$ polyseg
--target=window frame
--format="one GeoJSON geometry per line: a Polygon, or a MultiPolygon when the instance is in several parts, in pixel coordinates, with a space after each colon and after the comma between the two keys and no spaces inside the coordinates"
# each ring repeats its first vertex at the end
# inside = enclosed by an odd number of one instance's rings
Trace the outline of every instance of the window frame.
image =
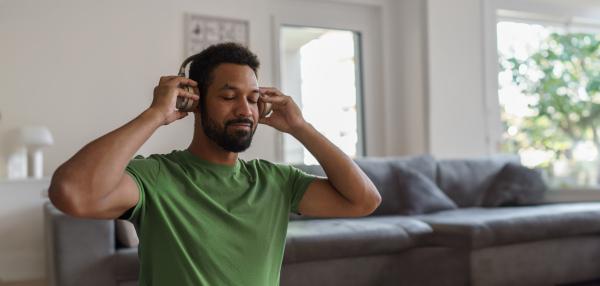
{"type": "MultiPolygon", "coordinates": [[[[364,119],[364,115],[365,111],[364,106],[364,91],[362,81],[363,81],[362,60],[362,37],[359,31],[345,29],[316,27],[314,26],[302,26],[283,24],[279,27],[279,36],[281,39],[281,29],[285,27],[302,28],[314,28],[328,30],[333,30],[350,32],[353,34],[354,50],[355,72],[356,104],[357,117],[356,128],[357,135],[356,152],[355,157],[364,157],[366,152],[365,144],[364,119]]],[[[278,58],[279,66],[278,64],[279,69],[277,74],[280,81],[279,86],[283,88],[281,77],[281,58],[278,58]]],[[[297,162],[285,162],[285,153],[281,154],[283,162],[287,164],[291,163],[293,164],[297,164],[297,162]]],[[[286,144],[283,138],[286,135],[279,133],[282,144],[286,144]]],[[[297,95],[300,100],[302,95],[297,95]]],[[[280,52],[279,57],[282,54],[280,46],[280,52]]],[[[282,146],[283,152],[285,152],[284,146],[282,146]]],[[[282,41],[280,39],[279,43],[281,46],[282,41]]]]}
{"type": "MultiPolygon", "coordinates": [[[[600,25],[600,4],[596,10],[588,7],[553,3],[545,3],[527,0],[482,0],[483,15],[484,63],[484,97],[487,133],[486,135],[487,149],[490,154],[500,153],[502,145],[501,136],[502,132],[501,109],[498,98],[498,77],[499,69],[498,62],[497,23],[502,20],[517,19],[512,17],[498,16],[498,10],[506,10],[516,12],[529,13],[537,15],[552,15],[552,17],[529,18],[525,17],[518,17],[519,21],[526,23],[570,25],[574,25],[572,20],[576,17],[598,20],[600,25]]],[[[546,200],[550,202],[595,201],[600,199],[600,190],[595,190],[584,188],[578,189],[558,189],[548,192],[546,200]]],[[[576,27],[584,30],[585,27],[576,27]]]]}
{"type": "MultiPolygon", "coordinates": [[[[371,12],[380,8],[377,4],[373,6],[363,5],[353,6],[344,11],[344,15],[337,17],[341,13],[327,13],[328,9],[335,12],[335,8],[344,8],[344,6],[333,3],[323,3],[319,1],[312,3],[303,3],[301,8],[293,3],[282,3],[274,9],[276,13],[271,17],[271,24],[273,43],[273,76],[274,84],[280,87],[282,82],[281,75],[281,45],[280,28],[284,26],[309,27],[324,29],[353,31],[355,35],[355,43],[361,55],[355,56],[358,60],[356,63],[357,67],[356,81],[357,97],[357,125],[358,137],[356,158],[368,156],[368,133],[372,133],[367,130],[367,113],[373,112],[366,105],[365,94],[382,94],[383,90],[380,84],[376,84],[381,78],[382,63],[376,60],[378,48],[383,43],[379,33],[376,33],[379,22],[370,22],[371,12]],[[310,17],[303,17],[299,9],[306,9],[306,11],[319,11],[322,13],[310,13],[310,17]]],[[[275,145],[276,147],[275,158],[277,162],[284,162],[283,134],[277,133],[275,145]]]]}

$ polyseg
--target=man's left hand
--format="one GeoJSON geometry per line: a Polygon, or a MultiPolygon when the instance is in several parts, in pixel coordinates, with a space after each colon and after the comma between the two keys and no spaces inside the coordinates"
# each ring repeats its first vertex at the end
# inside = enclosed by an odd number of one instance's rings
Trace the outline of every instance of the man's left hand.
{"type": "Polygon", "coordinates": [[[280,131],[294,135],[294,131],[306,125],[307,123],[304,119],[298,106],[290,96],[286,96],[282,92],[275,88],[260,87],[260,93],[269,96],[267,97],[261,97],[260,100],[271,103],[272,112],[269,117],[260,118],[259,123],[268,125],[280,131]]]}

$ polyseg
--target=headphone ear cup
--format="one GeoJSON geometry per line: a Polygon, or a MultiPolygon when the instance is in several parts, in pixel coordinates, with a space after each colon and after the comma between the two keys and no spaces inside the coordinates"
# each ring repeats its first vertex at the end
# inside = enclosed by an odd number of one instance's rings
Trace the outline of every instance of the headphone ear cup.
{"type": "MultiPolygon", "coordinates": [[[[177,99],[176,106],[177,109],[188,112],[196,110],[196,109],[198,105],[198,101],[193,100],[189,98],[182,97],[178,97],[177,99]]],[[[199,96],[199,90],[197,87],[187,86],[178,86],[181,88],[191,93],[193,93],[199,96]]]]}
{"type": "MultiPolygon", "coordinates": [[[[263,118],[270,114],[271,110],[271,103],[269,102],[265,102],[261,100],[259,100],[258,103],[259,114],[259,118],[263,118]]],[[[263,94],[261,94],[261,97],[268,97],[267,95],[263,94]]]]}

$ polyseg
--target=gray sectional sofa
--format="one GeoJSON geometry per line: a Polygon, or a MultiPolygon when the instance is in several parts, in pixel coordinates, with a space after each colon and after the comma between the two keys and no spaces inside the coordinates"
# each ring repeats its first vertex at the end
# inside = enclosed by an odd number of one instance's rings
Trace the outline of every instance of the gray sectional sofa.
{"type": "MultiPolygon", "coordinates": [[[[319,218],[291,215],[281,273],[280,286],[306,285],[359,285],[560,285],[600,279],[600,203],[542,204],[546,189],[538,172],[520,166],[518,156],[501,155],[470,159],[436,160],[430,155],[410,157],[356,159],[357,163],[373,181],[382,195],[382,204],[372,215],[362,218],[319,218]]],[[[49,204],[45,208],[49,285],[69,286],[74,285],[137,285],[139,266],[136,247],[125,247],[117,238],[114,221],[77,219],[66,216],[49,204]]],[[[308,173],[325,175],[319,166],[297,166],[308,173]]]]}

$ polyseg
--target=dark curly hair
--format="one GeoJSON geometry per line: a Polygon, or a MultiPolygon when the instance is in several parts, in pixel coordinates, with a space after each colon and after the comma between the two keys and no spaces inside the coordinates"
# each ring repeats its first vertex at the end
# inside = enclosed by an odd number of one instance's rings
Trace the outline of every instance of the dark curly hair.
{"type": "Polygon", "coordinates": [[[250,66],[258,78],[258,70],[260,66],[260,62],[257,56],[245,46],[238,43],[229,42],[212,45],[202,51],[191,58],[192,62],[190,65],[189,74],[189,78],[197,82],[200,95],[200,106],[202,109],[205,104],[206,95],[208,88],[214,80],[214,69],[223,63],[230,63],[250,66]]]}

